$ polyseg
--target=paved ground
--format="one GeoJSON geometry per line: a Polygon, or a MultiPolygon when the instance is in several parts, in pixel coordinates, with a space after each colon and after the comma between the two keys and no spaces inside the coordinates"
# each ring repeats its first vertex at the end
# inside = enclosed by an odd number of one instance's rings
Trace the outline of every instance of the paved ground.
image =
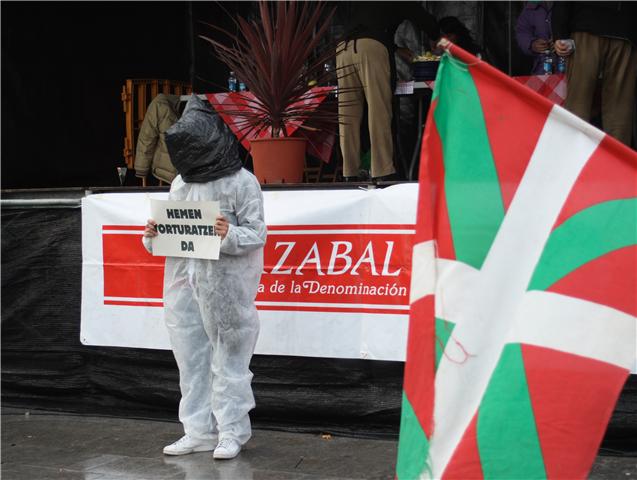
{"type": "MultiPolygon", "coordinates": [[[[78,480],[171,479],[196,480],[256,480],[379,479],[393,479],[396,454],[396,442],[392,440],[374,440],[257,430],[243,452],[234,460],[214,461],[210,452],[174,457],[163,456],[161,448],[181,436],[181,429],[178,423],[127,419],[68,415],[42,412],[28,412],[17,409],[2,409],[2,480],[37,480],[60,479],[78,480]]],[[[595,479],[637,479],[637,458],[599,456],[590,478],[595,479]]]]}

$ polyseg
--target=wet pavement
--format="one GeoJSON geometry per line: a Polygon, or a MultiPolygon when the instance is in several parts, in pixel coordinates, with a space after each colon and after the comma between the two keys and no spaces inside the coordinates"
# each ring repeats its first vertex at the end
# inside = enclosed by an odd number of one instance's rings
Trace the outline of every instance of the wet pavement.
{"type": "MultiPolygon", "coordinates": [[[[196,480],[282,480],[295,479],[306,480],[329,479],[393,479],[397,444],[395,440],[362,439],[316,434],[282,432],[269,430],[254,430],[252,438],[238,457],[232,460],[213,460],[211,451],[176,457],[163,456],[161,448],[182,436],[181,424],[171,422],[87,416],[4,408],[2,412],[2,480],[37,480],[60,479],[78,480],[171,479],[196,480]]],[[[598,456],[590,478],[595,480],[608,479],[637,479],[637,457],[598,456]]]]}

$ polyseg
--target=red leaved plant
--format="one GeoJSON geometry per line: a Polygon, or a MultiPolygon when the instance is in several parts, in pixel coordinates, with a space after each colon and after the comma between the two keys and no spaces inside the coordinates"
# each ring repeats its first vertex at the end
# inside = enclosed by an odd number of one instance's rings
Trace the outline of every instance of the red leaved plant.
{"type": "Polygon", "coordinates": [[[312,79],[319,85],[324,84],[335,73],[324,70],[324,65],[329,62],[334,63],[337,51],[335,42],[328,42],[318,53],[318,48],[328,31],[335,9],[325,12],[325,3],[312,1],[304,2],[288,1],[272,2],[260,1],[259,5],[260,21],[248,21],[240,17],[236,20],[239,32],[237,36],[211,24],[206,25],[222,32],[230,38],[232,44],[226,45],[203,35],[199,37],[211,43],[219,59],[229,67],[248,86],[255,99],[243,96],[244,105],[250,108],[225,109],[224,113],[242,119],[237,123],[245,134],[252,132],[257,134],[269,129],[273,138],[287,135],[285,125],[293,121],[303,129],[311,130],[328,128],[336,130],[338,124],[337,99],[329,98],[323,102],[323,108],[308,107],[308,103],[320,103],[327,93],[323,90],[313,92],[309,84],[312,79]]]}

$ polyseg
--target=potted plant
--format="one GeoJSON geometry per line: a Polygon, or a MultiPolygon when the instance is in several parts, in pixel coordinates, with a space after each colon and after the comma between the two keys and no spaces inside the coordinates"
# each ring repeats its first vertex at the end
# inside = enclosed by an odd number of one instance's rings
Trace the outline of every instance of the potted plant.
{"type": "Polygon", "coordinates": [[[251,95],[239,93],[234,94],[242,99],[237,109],[223,112],[239,119],[243,135],[259,136],[266,131],[268,137],[249,140],[255,174],[261,183],[297,183],[302,181],[305,158],[306,142],[302,132],[328,128],[336,130],[338,123],[337,108],[315,108],[322,101],[336,104],[336,99],[325,99],[328,92],[323,89],[314,89],[309,85],[325,83],[332,73],[324,69],[326,63],[335,63],[336,44],[328,41],[319,53],[318,49],[327,33],[336,8],[326,11],[324,2],[272,2],[260,1],[259,6],[260,20],[251,22],[241,17],[237,18],[238,35],[233,34],[210,24],[206,25],[222,32],[231,40],[227,45],[203,35],[199,37],[211,43],[219,59],[249,86],[251,95]],[[300,136],[288,136],[289,125],[299,126],[300,136]]]}

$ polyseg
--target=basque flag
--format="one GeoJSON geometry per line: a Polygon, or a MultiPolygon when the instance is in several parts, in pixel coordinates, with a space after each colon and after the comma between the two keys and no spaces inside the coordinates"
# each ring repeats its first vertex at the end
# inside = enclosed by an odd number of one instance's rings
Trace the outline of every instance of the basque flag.
{"type": "Polygon", "coordinates": [[[423,142],[417,224],[413,253],[410,319],[396,478],[400,480],[420,478],[480,479],[587,478],[620,391],[635,362],[637,299],[637,153],[454,45],[448,43],[448,52],[441,60],[423,142]]]}

